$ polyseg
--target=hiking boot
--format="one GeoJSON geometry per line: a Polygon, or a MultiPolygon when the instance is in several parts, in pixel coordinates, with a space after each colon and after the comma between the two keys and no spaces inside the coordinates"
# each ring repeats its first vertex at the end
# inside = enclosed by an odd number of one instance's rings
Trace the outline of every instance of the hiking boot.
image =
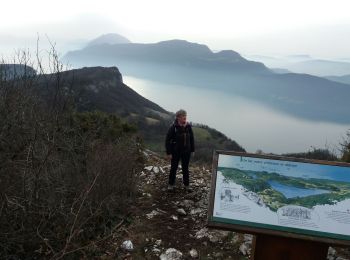
{"type": "Polygon", "coordinates": [[[171,192],[175,190],[175,185],[168,185],[167,190],[169,192],[171,192]]]}
{"type": "Polygon", "coordinates": [[[189,186],[185,186],[185,191],[189,193],[193,192],[193,189],[189,186]]]}

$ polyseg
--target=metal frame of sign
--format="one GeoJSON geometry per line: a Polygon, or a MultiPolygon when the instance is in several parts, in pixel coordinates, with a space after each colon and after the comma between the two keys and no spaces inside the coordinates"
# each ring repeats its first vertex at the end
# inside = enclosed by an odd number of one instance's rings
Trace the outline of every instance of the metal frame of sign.
{"type": "Polygon", "coordinates": [[[349,235],[342,235],[326,233],[318,231],[289,227],[277,226],[253,222],[231,219],[221,219],[217,217],[214,217],[214,211],[215,195],[217,183],[217,175],[218,163],[220,154],[225,155],[229,155],[243,157],[249,157],[261,159],[277,160],[281,161],[306,163],[324,165],[347,167],[350,167],[349,163],[336,162],[330,161],[313,160],[279,156],[269,155],[264,155],[247,153],[224,151],[219,150],[214,152],[213,158],[211,190],[210,193],[208,215],[207,226],[211,228],[229,230],[254,234],[278,236],[286,237],[290,238],[301,239],[324,243],[331,245],[342,246],[350,246],[350,227],[349,230],[349,235]]]}

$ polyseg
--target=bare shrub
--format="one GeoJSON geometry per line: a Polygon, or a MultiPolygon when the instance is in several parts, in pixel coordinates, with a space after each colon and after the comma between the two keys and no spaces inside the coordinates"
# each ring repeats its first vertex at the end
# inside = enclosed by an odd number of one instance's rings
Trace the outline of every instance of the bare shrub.
{"type": "MultiPolygon", "coordinates": [[[[40,57],[37,61],[39,74],[22,72],[19,77],[8,77],[7,73],[0,73],[0,242],[0,257],[36,258],[41,257],[56,259],[74,257],[88,256],[90,245],[102,242],[111,235],[128,212],[128,206],[133,199],[137,179],[135,173],[142,168],[142,158],[139,151],[140,146],[134,135],[134,129],[114,116],[98,112],[92,113],[78,113],[74,111],[74,79],[61,78],[61,68],[56,51],[50,52],[53,73],[44,75],[40,57]]],[[[28,68],[28,59],[23,57],[18,61],[28,68]]]]}
{"type": "Polygon", "coordinates": [[[341,146],[342,160],[350,163],[350,130],[348,130],[346,134],[346,137],[344,138],[342,143],[340,144],[341,146]]]}

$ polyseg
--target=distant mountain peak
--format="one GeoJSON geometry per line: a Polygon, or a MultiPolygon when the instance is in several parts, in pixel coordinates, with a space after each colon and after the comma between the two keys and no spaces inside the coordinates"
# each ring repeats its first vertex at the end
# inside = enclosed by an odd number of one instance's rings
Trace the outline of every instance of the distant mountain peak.
{"type": "Polygon", "coordinates": [[[201,50],[202,52],[211,53],[213,52],[209,49],[209,47],[203,44],[195,43],[184,40],[176,39],[172,40],[170,40],[158,42],[157,45],[159,46],[177,49],[182,49],[201,50]]]}
{"type": "Polygon", "coordinates": [[[216,57],[219,58],[221,57],[229,59],[235,59],[244,60],[244,59],[239,53],[232,50],[223,50],[221,51],[220,51],[216,53],[215,54],[216,57]]]}
{"type": "Polygon", "coordinates": [[[159,45],[163,45],[176,46],[199,46],[204,47],[202,46],[209,48],[205,45],[196,43],[187,41],[188,40],[177,39],[174,39],[170,40],[162,41],[158,42],[159,45]]]}
{"type": "Polygon", "coordinates": [[[89,42],[87,46],[91,46],[105,44],[111,44],[109,45],[118,44],[122,44],[131,43],[131,41],[126,38],[125,37],[115,33],[107,33],[109,34],[104,34],[96,38],[89,42]]]}

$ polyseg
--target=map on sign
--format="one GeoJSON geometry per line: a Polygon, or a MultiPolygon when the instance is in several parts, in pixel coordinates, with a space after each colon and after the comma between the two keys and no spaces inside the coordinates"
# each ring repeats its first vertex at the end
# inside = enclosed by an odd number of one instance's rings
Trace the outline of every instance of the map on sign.
{"type": "Polygon", "coordinates": [[[217,162],[215,190],[213,200],[212,214],[210,221],[214,222],[246,226],[272,230],[293,232],[299,234],[346,240],[350,240],[350,167],[344,164],[340,165],[321,164],[309,162],[303,162],[261,157],[252,155],[244,156],[236,154],[219,154],[217,162]]]}

